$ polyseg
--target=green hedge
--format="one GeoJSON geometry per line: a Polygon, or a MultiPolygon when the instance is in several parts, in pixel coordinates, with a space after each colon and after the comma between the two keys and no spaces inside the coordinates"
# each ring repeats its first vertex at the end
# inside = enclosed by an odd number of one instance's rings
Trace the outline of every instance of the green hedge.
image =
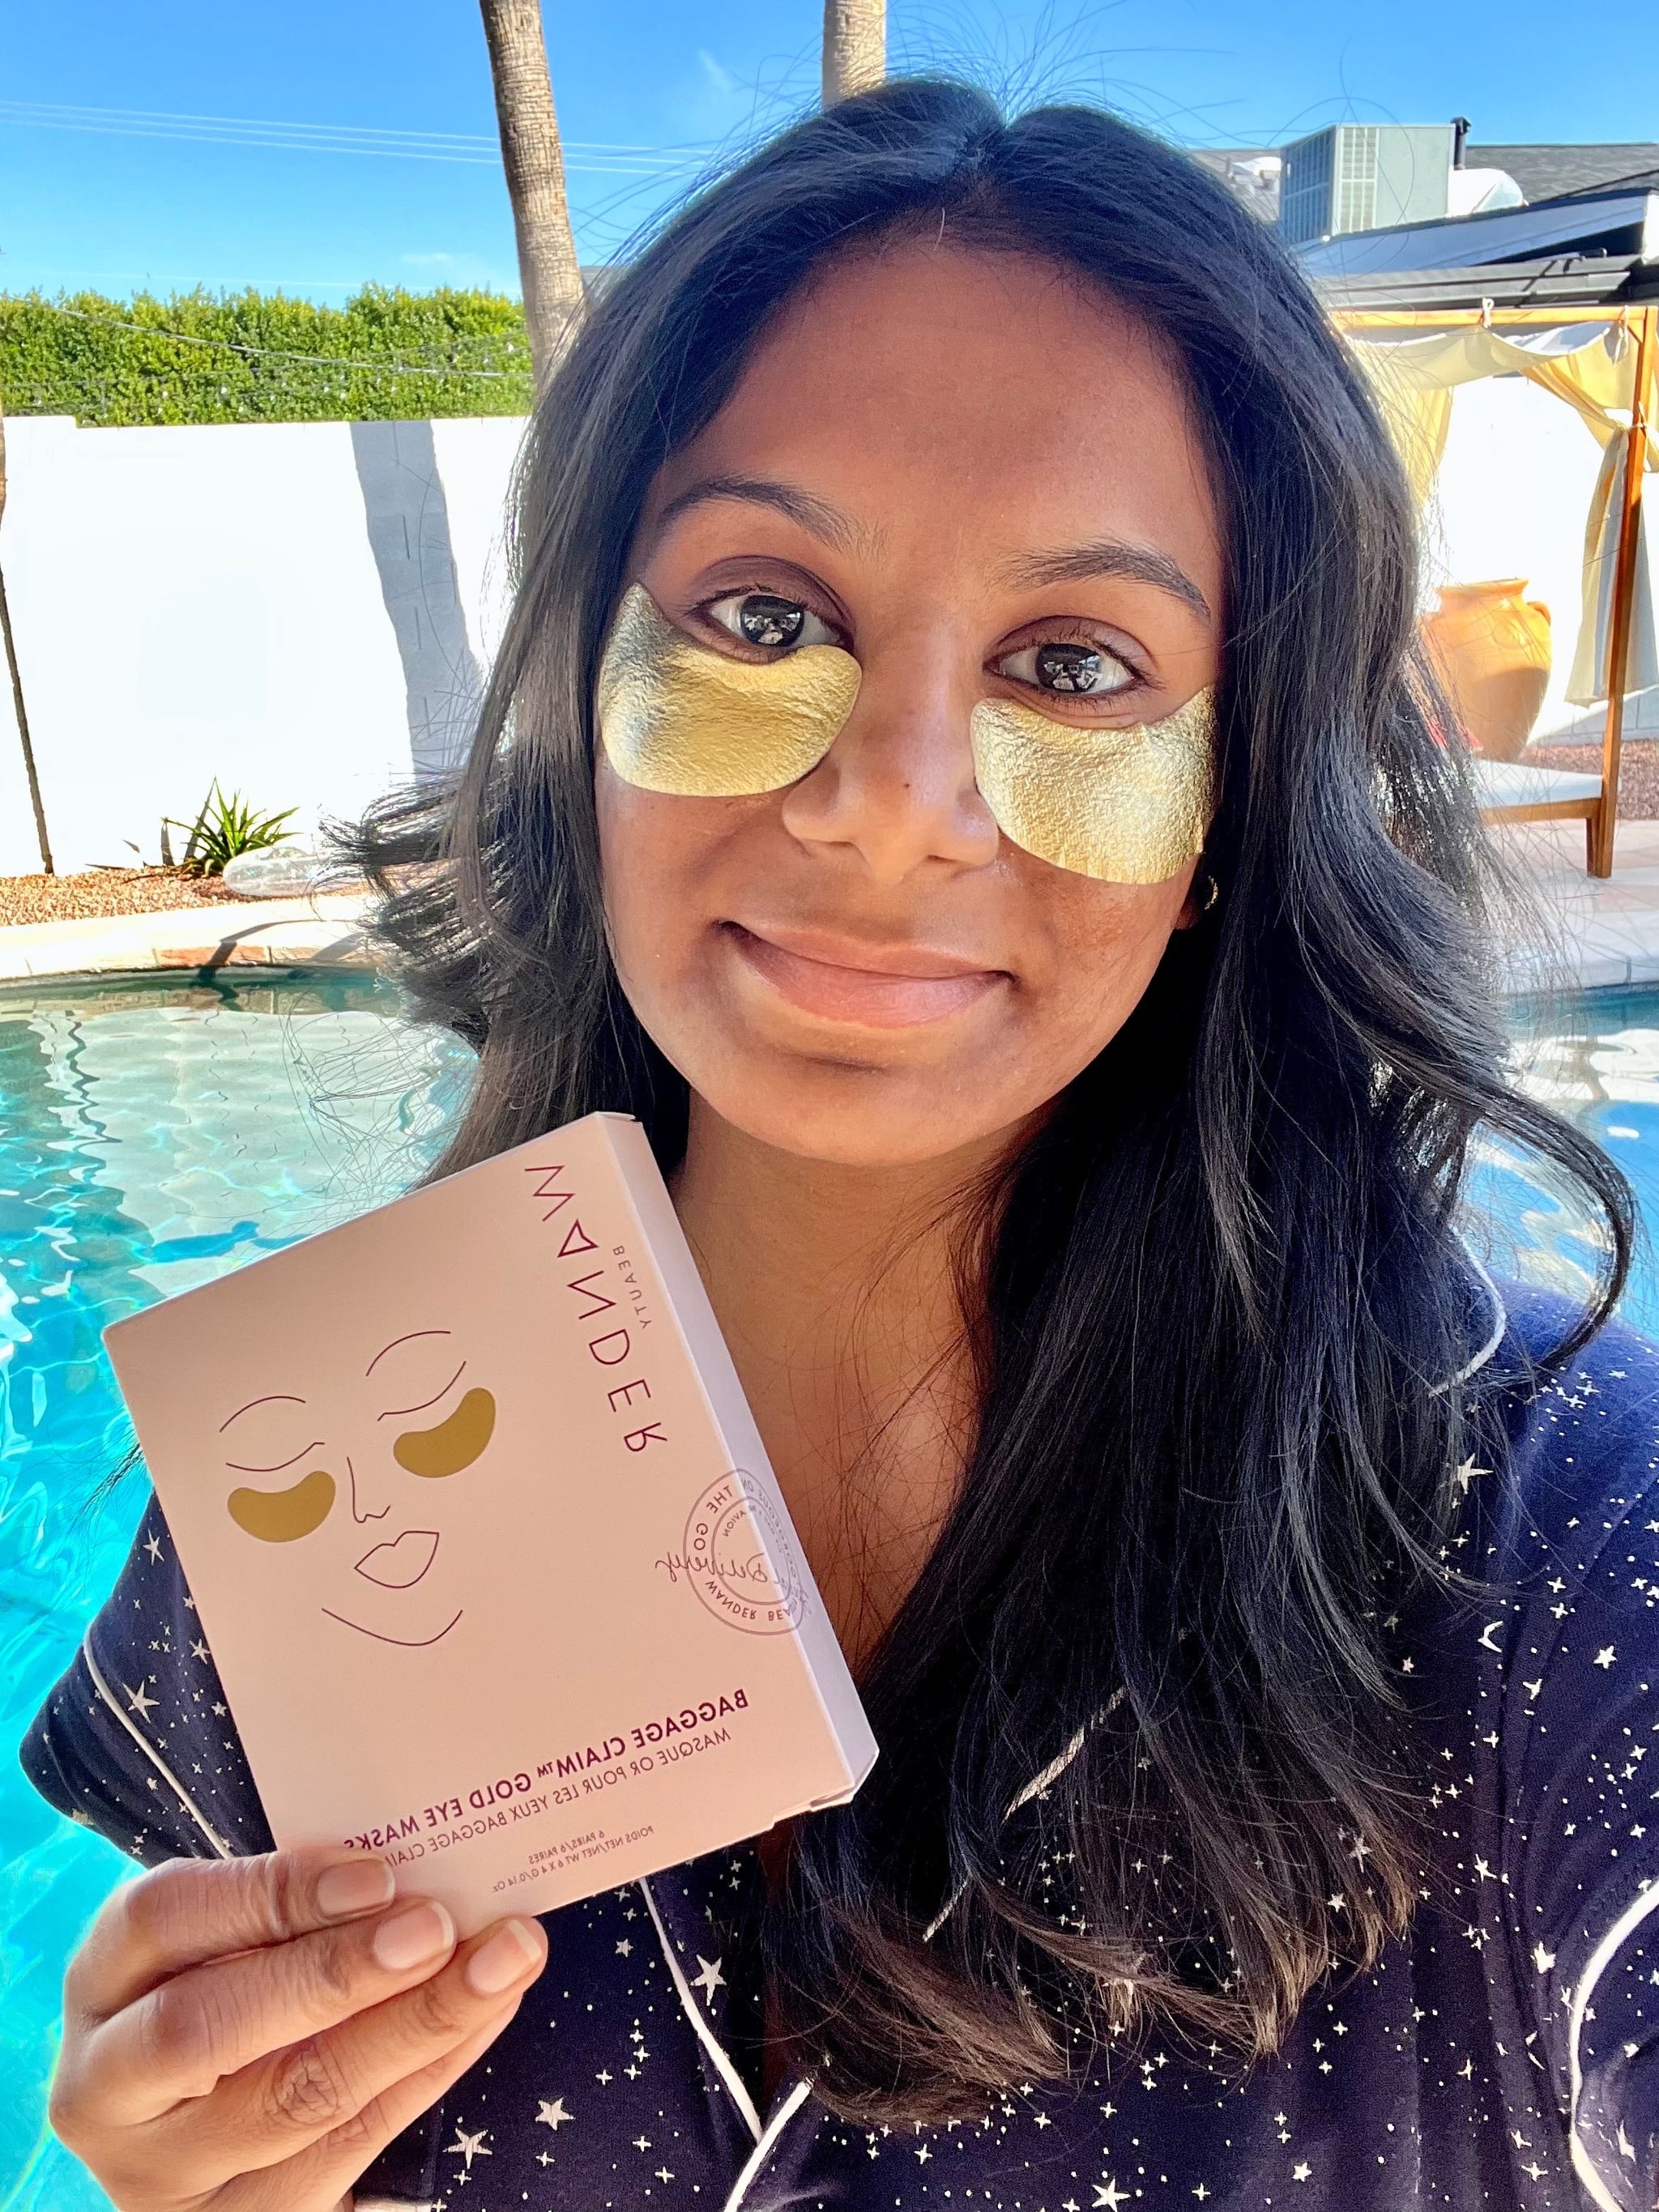
{"type": "Polygon", "coordinates": [[[525,413],[531,399],[531,368],[520,306],[491,292],[443,290],[423,294],[368,286],[340,309],[255,291],[216,296],[200,289],[164,299],[139,294],[128,304],[91,294],[0,295],[0,401],[9,414],[72,414],[81,423],[97,427],[264,421],[402,419],[525,413]]]}

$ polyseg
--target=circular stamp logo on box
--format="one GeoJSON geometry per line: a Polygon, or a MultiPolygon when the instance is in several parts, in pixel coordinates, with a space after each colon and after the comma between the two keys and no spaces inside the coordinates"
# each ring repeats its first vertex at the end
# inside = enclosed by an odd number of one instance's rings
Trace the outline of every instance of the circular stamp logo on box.
{"type": "Polygon", "coordinates": [[[793,1534],[776,1506],[747,1471],[735,1468],[709,1485],[696,1500],[686,1523],[684,1555],[690,1578],[703,1606],[729,1626],[749,1634],[782,1634],[797,1629],[805,1609],[805,1586],[795,1561],[793,1534]]]}

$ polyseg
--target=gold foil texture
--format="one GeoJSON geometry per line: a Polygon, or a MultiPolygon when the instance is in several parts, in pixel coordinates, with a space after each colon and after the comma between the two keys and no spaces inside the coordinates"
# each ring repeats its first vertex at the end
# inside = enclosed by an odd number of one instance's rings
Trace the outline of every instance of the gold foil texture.
{"type": "MultiPolygon", "coordinates": [[[[838,647],[807,646],[772,662],[739,662],[685,636],[667,622],[643,587],[634,586],[621,602],[602,659],[596,694],[601,739],[615,772],[635,787],[670,794],[712,797],[752,795],[793,784],[823,761],[851,714],[861,683],[858,662],[838,647]]],[[[1146,884],[1164,881],[1200,854],[1213,810],[1214,738],[1212,694],[1205,690],[1162,721],[1115,729],[1073,725],[1007,699],[981,700],[971,713],[971,739],[978,787],[1001,831],[1023,849],[1060,867],[1101,880],[1146,884]]]]}
{"type": "Polygon", "coordinates": [[[596,689],[599,730],[607,756],[620,777],[641,788],[672,794],[709,797],[747,795],[781,788],[800,780],[825,757],[852,712],[860,684],[860,669],[850,654],[834,646],[809,646],[765,664],[737,660],[687,638],[665,621],[644,588],[635,586],[623,597],[605,647],[596,689]]]}
{"type": "Polygon", "coordinates": [[[1213,810],[1214,732],[1212,694],[1206,690],[1161,721],[1115,729],[1066,724],[1026,706],[1003,699],[981,700],[972,710],[971,738],[978,788],[1003,833],[1021,848],[1059,867],[1101,880],[1148,885],[1166,880],[1200,853],[1213,810]]]}

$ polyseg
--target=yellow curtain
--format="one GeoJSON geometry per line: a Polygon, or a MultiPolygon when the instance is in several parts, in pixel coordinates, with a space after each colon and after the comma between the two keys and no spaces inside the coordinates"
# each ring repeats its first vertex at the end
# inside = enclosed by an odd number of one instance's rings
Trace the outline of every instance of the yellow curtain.
{"type": "MultiPolygon", "coordinates": [[[[1606,325],[1568,326],[1514,336],[1480,325],[1395,342],[1349,335],[1350,348],[1371,385],[1419,503],[1428,496],[1443,459],[1449,425],[1452,391],[1458,386],[1494,375],[1520,374],[1573,406],[1603,449],[1603,460],[1587,515],[1582,570],[1582,621],[1566,696],[1575,704],[1590,704],[1607,697],[1611,610],[1637,349],[1635,337],[1615,319],[1606,325]]],[[[1659,682],[1659,650],[1644,538],[1638,542],[1638,592],[1627,684],[1632,690],[1659,682]]],[[[1649,427],[1645,472],[1659,471],[1659,424],[1649,427]]]]}

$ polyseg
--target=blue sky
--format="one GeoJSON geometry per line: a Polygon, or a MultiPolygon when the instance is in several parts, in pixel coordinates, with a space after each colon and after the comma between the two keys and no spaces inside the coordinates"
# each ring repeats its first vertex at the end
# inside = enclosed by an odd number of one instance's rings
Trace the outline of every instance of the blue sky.
{"type": "MultiPolygon", "coordinates": [[[[494,124],[483,37],[470,0],[83,0],[74,9],[0,0],[0,289],[272,287],[336,301],[368,279],[422,289],[447,282],[516,289],[510,220],[489,140],[494,124]],[[442,134],[412,159],[362,151],[375,134],[442,134]],[[278,145],[259,132],[246,123],[301,126],[278,145]]],[[[1631,0],[1376,0],[1358,9],[1335,0],[890,0],[890,54],[894,67],[947,67],[1023,98],[1036,91],[1103,99],[1188,144],[1270,144],[1333,119],[1473,119],[1477,140],[1628,140],[1659,137],[1659,63],[1654,45],[1630,58],[1631,0]]],[[[815,98],[821,0],[544,0],[580,250],[590,262],[607,258],[705,162],[794,112],[815,98]]]]}

